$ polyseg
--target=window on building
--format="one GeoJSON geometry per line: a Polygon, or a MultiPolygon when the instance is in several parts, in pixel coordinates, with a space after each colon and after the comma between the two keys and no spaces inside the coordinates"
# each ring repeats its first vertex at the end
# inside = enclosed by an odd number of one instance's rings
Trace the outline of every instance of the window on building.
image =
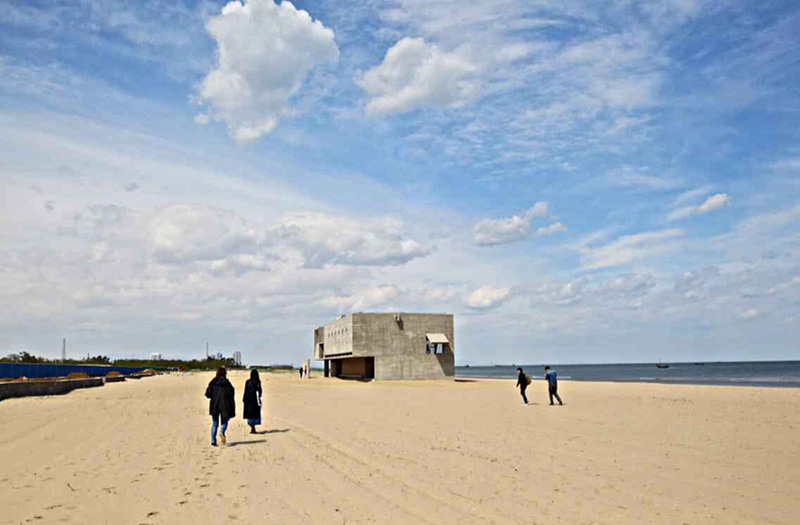
{"type": "Polygon", "coordinates": [[[445,345],[441,343],[435,344],[437,343],[431,343],[427,343],[426,352],[429,354],[444,354],[445,345]]]}
{"type": "Polygon", "coordinates": [[[449,344],[449,340],[443,333],[431,333],[426,335],[426,352],[429,354],[444,354],[449,344]]]}

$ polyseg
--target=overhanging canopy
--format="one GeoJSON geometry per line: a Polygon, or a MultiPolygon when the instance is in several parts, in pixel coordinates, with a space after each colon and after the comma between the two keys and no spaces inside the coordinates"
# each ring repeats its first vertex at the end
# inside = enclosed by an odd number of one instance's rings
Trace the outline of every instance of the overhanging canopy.
{"type": "Polygon", "coordinates": [[[440,333],[427,333],[426,336],[427,341],[434,344],[449,344],[449,340],[444,334],[440,333]]]}

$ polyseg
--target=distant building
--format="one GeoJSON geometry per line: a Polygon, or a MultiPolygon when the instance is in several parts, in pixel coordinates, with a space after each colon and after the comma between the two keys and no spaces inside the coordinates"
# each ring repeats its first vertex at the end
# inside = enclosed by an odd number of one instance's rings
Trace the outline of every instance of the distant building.
{"type": "Polygon", "coordinates": [[[236,366],[241,366],[242,364],[242,359],[241,352],[239,351],[234,351],[233,354],[233,359],[236,366]]]}
{"type": "Polygon", "coordinates": [[[314,330],[314,358],[324,362],[324,377],[348,377],[384,380],[397,379],[440,379],[454,377],[454,333],[453,314],[378,313],[355,313],[341,316],[330,323],[314,330]]]}
{"type": "Polygon", "coordinates": [[[151,353],[150,356],[150,360],[153,361],[159,361],[163,358],[162,357],[161,353],[151,353]]]}

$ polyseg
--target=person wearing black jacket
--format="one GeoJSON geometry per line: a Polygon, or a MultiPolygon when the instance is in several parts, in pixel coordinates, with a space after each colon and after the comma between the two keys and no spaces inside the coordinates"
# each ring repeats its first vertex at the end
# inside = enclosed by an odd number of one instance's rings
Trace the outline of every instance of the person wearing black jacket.
{"type": "Polygon", "coordinates": [[[243,415],[251,429],[251,435],[256,433],[255,427],[261,424],[261,404],[262,389],[258,371],[254,368],[251,372],[250,379],[246,381],[244,391],[243,402],[244,404],[243,415]]]}
{"type": "Polygon", "coordinates": [[[209,400],[209,413],[212,419],[211,438],[211,442],[212,446],[217,446],[217,431],[221,423],[221,441],[223,445],[226,444],[226,432],[229,419],[235,417],[235,389],[226,376],[226,368],[220,367],[217,371],[215,378],[210,381],[206,390],[205,395],[209,400]]]}
{"type": "Polygon", "coordinates": [[[524,404],[528,405],[528,400],[526,396],[526,390],[528,385],[527,381],[527,377],[523,372],[522,368],[517,368],[518,374],[518,378],[516,386],[520,388],[520,393],[523,399],[524,404]]]}

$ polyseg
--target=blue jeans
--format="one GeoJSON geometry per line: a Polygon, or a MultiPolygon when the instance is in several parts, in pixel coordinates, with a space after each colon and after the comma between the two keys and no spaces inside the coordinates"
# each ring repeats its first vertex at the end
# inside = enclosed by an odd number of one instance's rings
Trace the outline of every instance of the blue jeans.
{"type": "Polygon", "coordinates": [[[221,433],[224,437],[227,428],[229,419],[227,418],[222,418],[218,415],[216,416],[211,416],[212,420],[211,435],[211,443],[216,445],[217,439],[217,432],[221,418],[221,433]]]}

